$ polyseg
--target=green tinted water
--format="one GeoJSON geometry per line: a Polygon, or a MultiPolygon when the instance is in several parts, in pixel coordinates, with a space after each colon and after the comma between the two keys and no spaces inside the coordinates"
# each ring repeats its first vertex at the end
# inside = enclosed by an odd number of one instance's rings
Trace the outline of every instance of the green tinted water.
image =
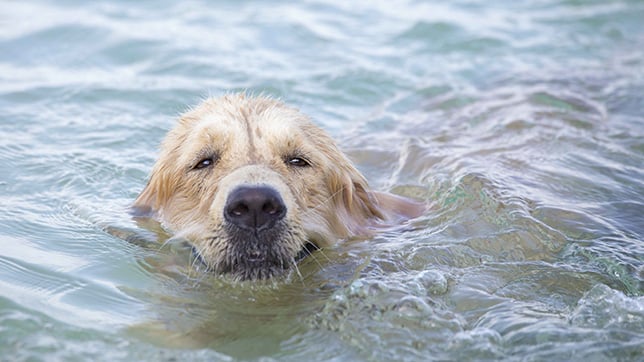
{"type": "Polygon", "coordinates": [[[7,2],[0,4],[0,360],[226,360],[231,359],[336,360],[639,360],[644,350],[644,180],[642,168],[644,157],[644,4],[640,1],[545,1],[531,2],[475,1],[425,2],[404,1],[357,4],[334,2],[77,2],[7,2]],[[159,142],[178,114],[204,97],[243,89],[275,96],[302,109],[334,136],[375,188],[427,200],[431,210],[402,230],[388,232],[369,240],[346,241],[302,262],[301,273],[272,284],[234,283],[191,267],[190,250],[180,240],[136,245],[103,232],[105,227],[135,228],[162,242],[169,237],[154,225],[136,226],[125,210],[145,184],[159,142]]]}

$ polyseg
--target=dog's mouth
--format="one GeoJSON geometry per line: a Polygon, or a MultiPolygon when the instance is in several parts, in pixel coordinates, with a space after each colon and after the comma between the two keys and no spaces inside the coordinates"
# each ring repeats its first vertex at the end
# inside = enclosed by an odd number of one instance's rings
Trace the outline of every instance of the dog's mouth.
{"type": "Polygon", "coordinates": [[[309,256],[314,252],[321,249],[317,246],[317,245],[310,241],[307,241],[303,246],[303,247],[297,255],[296,256],[294,261],[299,262],[309,256]]]}
{"type": "Polygon", "coordinates": [[[321,249],[315,243],[308,241],[303,244],[301,250],[293,257],[284,256],[271,250],[253,249],[247,249],[236,255],[226,258],[223,262],[213,266],[208,263],[194,245],[192,247],[192,252],[195,259],[197,261],[209,271],[219,274],[231,274],[236,278],[242,280],[249,280],[268,279],[284,273],[286,271],[309,256],[316,251],[321,249]]]}

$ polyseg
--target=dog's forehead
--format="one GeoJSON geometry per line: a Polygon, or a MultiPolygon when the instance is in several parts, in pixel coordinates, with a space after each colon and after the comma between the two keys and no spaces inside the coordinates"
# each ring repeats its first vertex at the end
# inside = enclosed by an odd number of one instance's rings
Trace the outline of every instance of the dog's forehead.
{"type": "Polygon", "coordinates": [[[210,112],[201,115],[200,120],[195,126],[193,131],[200,134],[208,134],[212,136],[233,137],[239,139],[244,139],[250,137],[257,139],[283,139],[293,135],[299,135],[307,125],[309,121],[304,115],[293,109],[287,108],[271,108],[258,112],[250,111],[242,108],[235,112],[210,112]]]}
{"type": "Polygon", "coordinates": [[[295,109],[284,107],[277,107],[267,108],[259,111],[242,107],[234,110],[211,109],[205,112],[200,112],[188,126],[186,141],[183,146],[189,154],[202,154],[204,148],[220,153],[227,153],[233,151],[238,155],[247,154],[253,159],[278,156],[304,148],[307,131],[314,127],[308,118],[295,109]]]}
{"type": "Polygon", "coordinates": [[[303,120],[299,118],[293,117],[289,114],[275,114],[266,113],[262,114],[258,114],[248,119],[248,126],[252,136],[257,139],[276,140],[283,140],[295,136],[301,136],[303,123],[303,120]]]}

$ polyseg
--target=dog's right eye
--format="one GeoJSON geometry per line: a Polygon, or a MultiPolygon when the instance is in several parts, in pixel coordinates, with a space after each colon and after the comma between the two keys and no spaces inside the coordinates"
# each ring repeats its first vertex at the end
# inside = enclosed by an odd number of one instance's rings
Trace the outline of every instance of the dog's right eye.
{"type": "Polygon", "coordinates": [[[305,159],[301,157],[290,157],[287,159],[287,163],[292,166],[299,167],[305,167],[310,166],[310,163],[305,159]]]}
{"type": "Polygon", "coordinates": [[[193,169],[198,170],[206,168],[211,166],[215,163],[214,162],[213,158],[205,158],[201,160],[193,167],[193,169]]]}

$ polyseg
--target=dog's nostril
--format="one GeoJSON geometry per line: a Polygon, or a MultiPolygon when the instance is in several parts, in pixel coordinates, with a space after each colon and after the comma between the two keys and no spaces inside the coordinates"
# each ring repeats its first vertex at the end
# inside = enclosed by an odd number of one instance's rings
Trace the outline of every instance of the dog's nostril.
{"type": "Polygon", "coordinates": [[[272,227],[275,222],[285,216],[286,212],[286,207],[281,197],[277,191],[272,188],[265,186],[242,186],[233,190],[229,195],[224,211],[224,216],[227,221],[242,228],[262,229],[272,227]]]}
{"type": "Polygon", "coordinates": [[[230,212],[235,216],[241,216],[249,211],[248,207],[242,204],[238,205],[235,206],[237,207],[231,208],[230,212]]]}
{"type": "Polygon", "coordinates": [[[273,215],[279,212],[279,205],[276,204],[276,203],[271,200],[271,201],[268,202],[264,204],[263,209],[262,207],[263,212],[273,215]]]}

